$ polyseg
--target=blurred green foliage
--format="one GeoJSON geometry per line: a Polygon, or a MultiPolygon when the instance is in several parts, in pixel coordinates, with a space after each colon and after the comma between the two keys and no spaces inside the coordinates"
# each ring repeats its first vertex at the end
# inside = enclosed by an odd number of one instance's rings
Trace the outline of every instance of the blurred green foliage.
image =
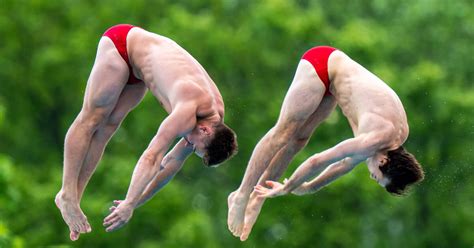
{"type": "MultiPolygon", "coordinates": [[[[474,176],[472,172],[474,157],[474,10],[472,0],[440,0],[398,1],[394,0],[316,1],[267,0],[123,1],[113,0],[91,1],[0,0],[0,247],[32,247],[52,245],[91,247],[399,247],[472,247],[474,243],[474,176]],[[166,114],[151,95],[147,95],[141,105],[129,115],[107,148],[106,153],[83,198],[82,207],[94,227],[92,232],[74,243],[68,240],[68,230],[52,201],[61,184],[63,142],[66,131],[80,109],[86,81],[93,63],[98,39],[107,28],[118,23],[131,23],[174,39],[192,54],[205,67],[220,89],[226,104],[226,122],[238,132],[240,151],[236,157],[217,169],[205,169],[196,157],[192,157],[178,176],[150,202],[136,211],[130,223],[117,233],[106,233],[101,225],[112,200],[124,198],[135,163],[166,114]],[[317,45],[331,45],[337,47],[385,80],[400,96],[408,114],[411,134],[405,146],[416,155],[426,170],[426,180],[407,197],[399,198],[389,195],[372,181],[363,165],[317,194],[303,197],[291,196],[268,200],[248,242],[241,243],[226,230],[227,195],[238,187],[253,148],[259,139],[275,122],[284,96],[295,71],[300,56],[309,48],[317,45]]],[[[337,111],[318,130],[308,146],[294,160],[287,175],[308,156],[327,148],[352,135],[345,118],[337,111]]]]}

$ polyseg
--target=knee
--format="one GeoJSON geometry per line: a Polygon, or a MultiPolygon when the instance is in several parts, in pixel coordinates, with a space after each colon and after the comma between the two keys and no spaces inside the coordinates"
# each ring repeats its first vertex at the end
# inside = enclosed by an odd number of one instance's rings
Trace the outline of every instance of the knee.
{"type": "Polygon", "coordinates": [[[296,135],[297,131],[297,124],[292,122],[281,122],[279,121],[272,130],[272,134],[275,139],[285,143],[291,140],[293,140],[296,135]]]}
{"type": "Polygon", "coordinates": [[[307,144],[309,140],[309,138],[308,136],[304,136],[296,135],[297,136],[293,138],[292,141],[291,141],[294,147],[299,150],[305,147],[307,144]]]}
{"type": "Polygon", "coordinates": [[[107,119],[105,123],[106,127],[109,129],[111,129],[116,130],[120,125],[124,117],[121,115],[116,114],[112,113],[107,119]]]}
{"type": "Polygon", "coordinates": [[[309,163],[311,167],[315,167],[315,166],[319,165],[319,164],[321,161],[318,155],[319,154],[316,154],[312,156],[307,160],[307,163],[309,163]]]}
{"type": "Polygon", "coordinates": [[[102,109],[82,109],[80,113],[78,119],[79,124],[88,129],[94,130],[98,129],[101,124],[103,124],[106,119],[107,119],[108,115],[106,111],[102,109]]]}

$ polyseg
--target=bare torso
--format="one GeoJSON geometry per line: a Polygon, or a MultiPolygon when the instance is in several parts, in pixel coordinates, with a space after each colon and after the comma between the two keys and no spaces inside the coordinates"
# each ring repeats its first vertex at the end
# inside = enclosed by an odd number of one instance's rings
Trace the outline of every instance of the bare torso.
{"type": "Polygon", "coordinates": [[[175,42],[168,38],[147,31],[140,28],[133,28],[129,33],[127,39],[127,48],[133,69],[133,73],[139,78],[143,80],[148,88],[159,101],[167,112],[171,113],[176,105],[184,101],[194,101],[197,107],[197,118],[204,118],[217,115],[222,119],[224,115],[224,105],[222,97],[214,83],[202,66],[186,51],[175,42]]]}
{"type": "Polygon", "coordinates": [[[406,114],[402,104],[396,93],[379,78],[343,53],[339,51],[335,51],[330,57],[328,63],[328,69],[331,82],[330,91],[335,98],[342,111],[349,121],[355,136],[364,133],[381,129],[386,129],[390,126],[390,140],[386,145],[385,149],[390,150],[397,148],[404,143],[408,136],[409,131],[406,114]]]}

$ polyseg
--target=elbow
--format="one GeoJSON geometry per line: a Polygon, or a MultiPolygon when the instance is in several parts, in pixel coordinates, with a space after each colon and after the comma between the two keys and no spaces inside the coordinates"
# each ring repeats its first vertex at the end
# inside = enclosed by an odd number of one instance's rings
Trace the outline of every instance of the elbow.
{"type": "Polygon", "coordinates": [[[314,169],[318,167],[321,161],[320,156],[317,154],[309,158],[309,165],[310,169],[314,169]]]}
{"type": "Polygon", "coordinates": [[[280,143],[285,143],[293,139],[296,134],[298,125],[296,124],[298,123],[287,122],[281,123],[283,122],[278,122],[272,129],[272,139],[280,143]]]}
{"type": "Polygon", "coordinates": [[[157,157],[155,154],[149,153],[147,153],[143,155],[140,162],[141,165],[148,168],[153,172],[155,173],[159,171],[160,167],[160,163],[157,163],[157,157]]]}

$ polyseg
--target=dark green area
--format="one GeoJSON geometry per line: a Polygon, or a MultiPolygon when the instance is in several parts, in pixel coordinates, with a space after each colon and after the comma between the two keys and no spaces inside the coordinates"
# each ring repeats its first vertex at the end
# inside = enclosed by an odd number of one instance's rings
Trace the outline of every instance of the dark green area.
{"type": "MultiPolygon", "coordinates": [[[[85,1],[0,0],[0,247],[34,247],[52,245],[95,247],[471,247],[474,243],[474,55],[474,8],[471,0],[438,0],[398,1],[394,0],[314,1],[263,0],[129,1],[85,1]],[[174,39],[192,54],[205,67],[220,89],[226,104],[226,121],[239,135],[240,153],[218,169],[205,169],[196,156],[192,157],[174,180],[146,205],[136,211],[130,223],[117,233],[106,233],[101,225],[112,200],[124,197],[136,161],[166,114],[149,93],[140,106],[129,115],[107,148],[106,153],[83,198],[82,207],[92,224],[94,231],[74,243],[68,240],[68,230],[52,201],[61,184],[63,142],[66,131],[80,109],[87,79],[94,60],[98,39],[107,28],[118,23],[131,23],[174,39]],[[238,187],[253,148],[259,139],[275,122],[284,96],[295,71],[300,56],[309,48],[317,45],[331,45],[339,48],[387,82],[400,96],[409,118],[410,136],[405,146],[418,157],[426,172],[426,180],[408,196],[401,198],[391,196],[371,180],[364,165],[316,194],[302,197],[290,196],[268,200],[248,241],[241,243],[227,231],[227,195],[238,187]]],[[[306,158],[352,135],[346,120],[338,110],[319,128],[311,141],[290,166],[287,176],[306,158]]]]}

